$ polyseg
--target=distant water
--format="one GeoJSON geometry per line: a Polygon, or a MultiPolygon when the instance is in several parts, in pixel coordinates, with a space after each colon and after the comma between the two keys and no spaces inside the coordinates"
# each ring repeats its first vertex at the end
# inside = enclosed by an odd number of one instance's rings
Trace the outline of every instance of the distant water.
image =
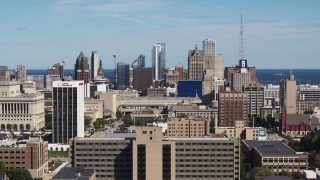
{"type": "MultiPolygon", "coordinates": [[[[278,85],[279,83],[282,79],[286,79],[289,77],[291,70],[289,69],[257,69],[257,77],[258,81],[262,84],[271,84],[278,85]]],[[[320,84],[320,69],[293,69],[292,72],[295,76],[295,78],[297,82],[297,84],[320,84]]],[[[47,75],[47,69],[27,69],[27,75],[47,75]]],[[[110,80],[114,80],[115,76],[114,75],[114,70],[112,69],[106,69],[105,72],[105,76],[110,80]]],[[[68,76],[72,75],[74,71],[73,69],[65,69],[65,75],[68,76]]]]}

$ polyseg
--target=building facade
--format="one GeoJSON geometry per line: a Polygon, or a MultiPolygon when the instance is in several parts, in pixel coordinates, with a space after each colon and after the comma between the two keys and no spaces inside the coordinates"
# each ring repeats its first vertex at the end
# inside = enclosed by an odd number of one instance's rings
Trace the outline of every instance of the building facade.
{"type": "Polygon", "coordinates": [[[236,92],[230,92],[224,91],[226,92],[220,92],[219,96],[218,115],[218,126],[221,127],[234,127],[235,125],[235,121],[243,121],[246,127],[247,125],[248,127],[248,95],[244,93],[236,92]]]}
{"type": "Polygon", "coordinates": [[[44,141],[38,137],[29,137],[29,140],[24,144],[5,145],[3,142],[0,148],[0,157],[6,164],[6,168],[16,168],[27,169],[30,173],[33,178],[43,178],[44,174],[48,173],[48,142],[44,141]]]}
{"type": "Polygon", "coordinates": [[[165,72],[166,66],[166,58],[165,47],[165,43],[157,43],[157,44],[153,46],[152,53],[152,65],[154,76],[153,74],[153,79],[155,80],[159,80],[164,79],[165,72]]]}
{"type": "Polygon", "coordinates": [[[262,86],[246,86],[248,87],[243,87],[243,92],[247,94],[248,96],[248,113],[249,117],[259,117],[260,115],[260,108],[264,107],[264,87],[262,86]]]}
{"type": "Polygon", "coordinates": [[[6,82],[2,81],[0,84],[0,122],[2,131],[11,131],[34,130],[38,130],[44,127],[45,125],[44,99],[44,95],[39,93],[33,94],[20,94],[20,82],[6,82]]]}
{"type": "Polygon", "coordinates": [[[0,81],[10,81],[10,74],[8,66],[0,66],[0,81]]]}
{"type": "Polygon", "coordinates": [[[130,67],[129,64],[122,62],[118,62],[117,65],[117,89],[121,90],[125,90],[125,89],[129,88],[129,83],[130,73],[129,75],[130,71],[129,72],[130,67]]]}
{"type": "Polygon", "coordinates": [[[59,75],[60,79],[63,79],[64,77],[64,65],[59,63],[55,64],[51,67],[49,68],[48,69],[48,75],[59,75]]]}
{"type": "Polygon", "coordinates": [[[26,66],[21,64],[20,63],[17,67],[16,72],[16,80],[20,82],[21,83],[25,82],[26,80],[26,66]]]}
{"type": "Polygon", "coordinates": [[[167,125],[168,127],[167,132],[167,136],[171,138],[202,138],[205,136],[210,135],[210,118],[198,118],[192,117],[186,118],[182,118],[176,117],[178,118],[168,118],[167,121],[167,125]]]}
{"type": "Polygon", "coordinates": [[[153,83],[153,77],[152,79],[153,69],[151,68],[133,68],[133,89],[140,91],[141,91],[150,87],[153,83]]]}
{"type": "Polygon", "coordinates": [[[297,93],[296,82],[293,74],[291,74],[288,79],[281,81],[280,86],[279,94],[280,100],[280,104],[281,106],[286,108],[287,114],[296,114],[296,105],[297,93]]]}
{"type": "Polygon", "coordinates": [[[74,70],[74,80],[83,80],[85,84],[89,82],[90,78],[90,76],[89,72],[90,72],[89,68],[88,59],[84,54],[82,51],[81,52],[76,61],[75,67],[74,70]]]}
{"type": "Polygon", "coordinates": [[[204,68],[204,64],[203,51],[198,49],[197,45],[196,45],[194,50],[190,50],[188,54],[188,79],[191,80],[202,80],[203,72],[204,68]]]}
{"type": "Polygon", "coordinates": [[[96,78],[97,78],[98,74],[99,64],[100,60],[100,56],[98,52],[96,51],[92,51],[91,56],[91,74],[90,79],[92,80],[96,78]]]}
{"type": "Polygon", "coordinates": [[[84,81],[53,81],[53,87],[52,96],[53,102],[52,109],[53,107],[52,118],[52,135],[53,133],[52,139],[53,143],[69,144],[69,138],[80,137],[84,137],[84,81]]]}
{"type": "Polygon", "coordinates": [[[202,81],[200,80],[179,80],[178,83],[178,97],[198,97],[202,98],[202,81]]]}
{"type": "MultiPolygon", "coordinates": [[[[225,70],[224,75],[226,80],[230,87],[233,87],[232,83],[234,75],[233,77],[234,72],[235,73],[246,73],[251,74],[246,76],[250,76],[250,82],[253,86],[254,85],[257,83],[256,72],[256,68],[254,67],[249,67],[247,63],[247,60],[239,60],[239,65],[237,65],[234,67],[225,67],[225,70]]],[[[241,91],[241,90],[242,89],[238,90],[241,91]]],[[[240,78],[239,76],[238,78],[240,78]]],[[[245,78],[244,76],[243,78],[245,78]]]]}
{"type": "Polygon", "coordinates": [[[70,142],[71,164],[75,167],[85,167],[95,169],[97,180],[104,179],[104,180],[115,179],[131,179],[135,180],[140,179],[165,180],[182,180],[186,179],[190,180],[201,179],[231,179],[240,180],[240,144],[239,139],[223,138],[167,138],[163,137],[161,127],[138,127],[135,134],[128,133],[124,134],[108,135],[107,137],[93,138],[75,138],[70,142]]]}
{"type": "Polygon", "coordinates": [[[141,54],[137,57],[138,58],[134,60],[131,65],[131,68],[145,68],[145,55],[141,54]]]}

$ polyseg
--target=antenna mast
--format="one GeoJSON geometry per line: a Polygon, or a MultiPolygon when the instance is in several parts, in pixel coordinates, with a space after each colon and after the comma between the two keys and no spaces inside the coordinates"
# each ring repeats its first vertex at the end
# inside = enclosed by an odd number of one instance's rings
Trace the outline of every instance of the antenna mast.
{"type": "Polygon", "coordinates": [[[242,11],[242,7],[241,9],[241,14],[240,19],[241,17],[240,28],[240,33],[239,48],[239,60],[244,60],[244,53],[243,38],[243,26],[242,11]]]}

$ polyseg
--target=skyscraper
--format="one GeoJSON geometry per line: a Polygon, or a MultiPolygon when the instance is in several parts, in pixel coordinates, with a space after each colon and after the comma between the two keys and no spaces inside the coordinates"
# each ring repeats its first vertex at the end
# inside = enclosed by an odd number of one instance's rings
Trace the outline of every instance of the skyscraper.
{"type": "Polygon", "coordinates": [[[55,64],[51,67],[49,68],[48,69],[48,75],[59,75],[61,80],[62,78],[63,80],[64,74],[64,65],[59,63],[55,64]]]}
{"type": "Polygon", "coordinates": [[[164,79],[164,77],[166,66],[165,48],[165,43],[157,43],[157,44],[153,46],[152,53],[152,66],[154,74],[154,80],[159,80],[164,79]]]}
{"type": "Polygon", "coordinates": [[[20,63],[17,67],[16,74],[16,79],[18,82],[19,80],[21,84],[22,83],[26,81],[26,66],[21,64],[20,63]]]}
{"type": "Polygon", "coordinates": [[[0,66],[0,81],[10,81],[10,74],[8,66],[0,66]]]}
{"type": "Polygon", "coordinates": [[[204,55],[208,55],[212,56],[216,55],[216,44],[215,40],[210,39],[207,39],[203,40],[203,47],[204,55]]]}
{"type": "Polygon", "coordinates": [[[84,81],[54,81],[53,83],[52,100],[53,98],[52,106],[53,110],[52,121],[53,136],[52,139],[53,143],[57,143],[68,144],[70,138],[79,137],[84,137],[84,81]]]}
{"type": "Polygon", "coordinates": [[[140,54],[138,58],[137,56],[137,59],[134,60],[131,65],[131,68],[144,68],[145,66],[145,55],[140,54]]]}
{"type": "Polygon", "coordinates": [[[99,77],[103,79],[104,79],[105,75],[104,77],[104,70],[102,66],[102,60],[100,60],[99,67],[97,71],[97,77],[99,77]]]}
{"type": "Polygon", "coordinates": [[[92,51],[91,56],[91,75],[90,79],[92,80],[96,78],[98,73],[99,66],[100,56],[98,52],[96,51],[92,51]]]}
{"type": "Polygon", "coordinates": [[[84,55],[82,51],[81,52],[76,61],[74,72],[74,79],[77,80],[84,80],[84,82],[85,84],[89,82],[89,66],[87,57],[84,55]]]}
{"type": "Polygon", "coordinates": [[[122,62],[118,62],[117,65],[117,89],[121,89],[123,90],[129,88],[130,69],[130,65],[126,63],[122,62]]]}
{"type": "Polygon", "coordinates": [[[286,109],[287,114],[296,114],[296,80],[294,79],[294,75],[291,73],[288,79],[284,80],[283,79],[280,83],[279,97],[280,99],[280,105],[286,109]]]}
{"type": "Polygon", "coordinates": [[[189,80],[202,80],[203,71],[204,66],[203,51],[198,49],[197,45],[195,45],[195,49],[194,50],[190,50],[188,56],[188,70],[189,80]]]}

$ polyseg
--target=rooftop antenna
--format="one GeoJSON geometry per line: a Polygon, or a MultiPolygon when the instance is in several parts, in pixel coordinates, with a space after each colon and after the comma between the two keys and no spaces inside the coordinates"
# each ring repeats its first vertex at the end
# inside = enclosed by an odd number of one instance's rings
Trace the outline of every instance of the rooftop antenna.
{"type": "Polygon", "coordinates": [[[242,11],[242,7],[241,9],[241,14],[240,19],[241,17],[240,28],[240,33],[239,48],[239,60],[244,60],[244,54],[243,39],[243,26],[242,11]]]}

